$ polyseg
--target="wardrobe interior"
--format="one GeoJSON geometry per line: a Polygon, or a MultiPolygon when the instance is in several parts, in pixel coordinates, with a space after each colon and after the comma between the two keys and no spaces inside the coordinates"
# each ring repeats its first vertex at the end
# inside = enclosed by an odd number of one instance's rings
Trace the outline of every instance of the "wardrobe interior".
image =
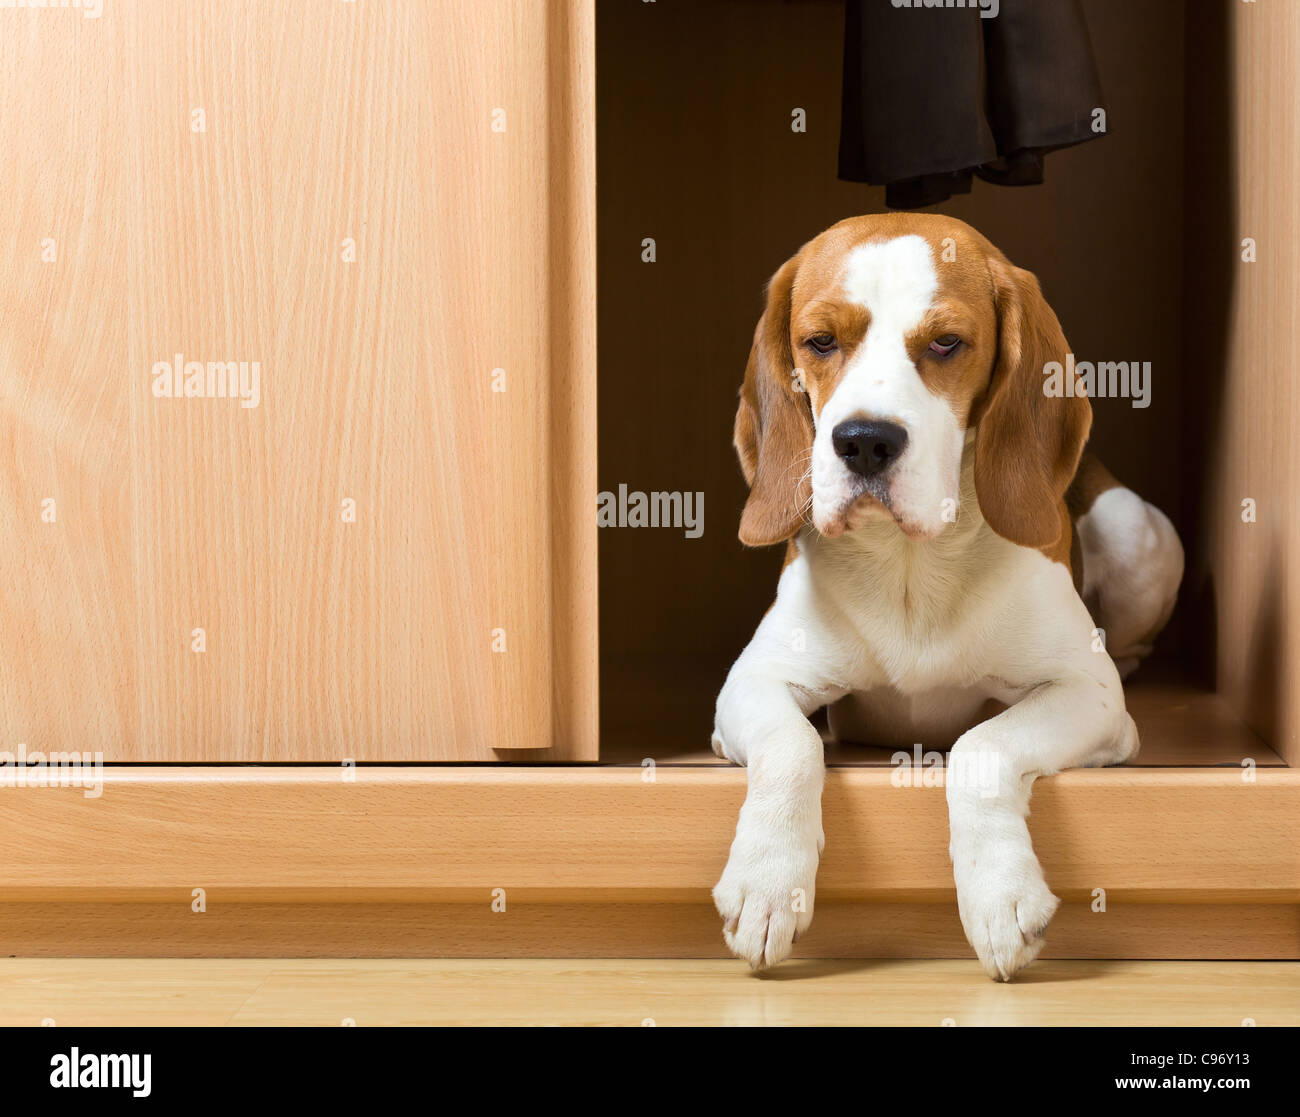
{"type": "MultiPolygon", "coordinates": [[[[976,180],[970,193],[933,208],[970,222],[1040,280],[1078,359],[1151,361],[1151,405],[1136,409],[1129,399],[1094,399],[1092,446],[1119,479],[1168,512],[1179,531],[1189,560],[1178,607],[1152,658],[1130,679],[1129,702],[1144,737],[1141,765],[1298,764],[1292,631],[1300,615],[1293,485],[1297,473],[1295,368],[1298,123],[1296,80],[1286,47],[1300,12],[1260,14],[1230,0],[1085,0],[1085,13],[1108,112],[1107,136],[1047,155],[1044,184],[1008,188],[976,180]],[[1256,238],[1258,262],[1243,262],[1241,241],[1256,238]],[[1241,518],[1246,498],[1256,501],[1256,522],[1241,518]]],[[[805,241],[844,216],[884,211],[884,190],[837,179],[844,12],[839,0],[712,0],[683,4],[601,1],[597,8],[599,488],[704,493],[702,535],[671,528],[608,528],[599,532],[602,760],[714,763],[709,744],[715,693],[773,597],[783,548],[745,549],[735,535],[746,489],[730,439],[737,395],[766,280],[805,241]],[[806,110],[806,132],[790,128],[794,109],[806,110]],[[654,238],[655,261],[643,262],[644,238],[654,238]]],[[[838,745],[827,756],[832,763],[881,763],[888,752],[838,745]]]]}

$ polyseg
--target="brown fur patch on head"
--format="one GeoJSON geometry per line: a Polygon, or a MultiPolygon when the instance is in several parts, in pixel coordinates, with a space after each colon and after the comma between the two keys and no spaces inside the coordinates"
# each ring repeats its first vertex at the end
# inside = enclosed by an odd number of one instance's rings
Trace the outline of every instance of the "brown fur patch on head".
{"type": "Polygon", "coordinates": [[[802,247],[790,305],[789,340],[794,365],[803,368],[813,414],[818,414],[842,379],[847,367],[871,327],[870,311],[849,299],[844,284],[849,254],[860,245],[910,236],[918,236],[930,246],[938,283],[932,308],[905,339],[909,354],[928,389],[946,400],[963,423],[987,386],[998,343],[998,322],[990,285],[988,259],[996,250],[976,231],[958,219],[936,214],[889,213],[845,219],[802,247]],[[937,358],[929,349],[931,341],[949,332],[958,335],[964,344],[950,358],[937,358]],[[806,339],[822,330],[835,336],[836,351],[825,358],[807,348],[806,339]]]}

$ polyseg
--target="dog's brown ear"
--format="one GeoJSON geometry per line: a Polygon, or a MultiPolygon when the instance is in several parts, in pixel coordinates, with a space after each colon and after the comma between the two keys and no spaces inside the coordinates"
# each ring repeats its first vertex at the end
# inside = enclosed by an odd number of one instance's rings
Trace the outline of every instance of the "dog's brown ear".
{"type": "Polygon", "coordinates": [[[1091,405],[1077,382],[1070,387],[1078,395],[1049,395],[1045,389],[1048,380],[1046,366],[1054,361],[1063,368],[1058,382],[1063,384],[1068,346],[1057,317],[1045,300],[1034,275],[999,258],[989,260],[998,320],[998,351],[989,387],[976,415],[975,482],[981,513],[1000,536],[1023,546],[1039,548],[1068,545],[1062,538],[1069,530],[1069,520],[1060,513],[1063,496],[1074,475],[1091,425],[1091,405]]]}
{"type": "Polygon", "coordinates": [[[791,296],[798,265],[798,255],[785,263],[768,284],[766,308],[755,329],[734,427],[734,441],[750,492],[741,517],[739,539],[748,546],[762,546],[784,541],[796,533],[806,516],[811,500],[810,455],[814,434],[810,406],[806,394],[795,386],[790,337],[791,296]]]}

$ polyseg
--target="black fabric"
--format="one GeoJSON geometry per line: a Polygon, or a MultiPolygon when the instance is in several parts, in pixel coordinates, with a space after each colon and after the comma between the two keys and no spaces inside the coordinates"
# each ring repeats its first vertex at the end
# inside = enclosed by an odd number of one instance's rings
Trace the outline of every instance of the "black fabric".
{"type": "Polygon", "coordinates": [[[978,8],[895,7],[891,0],[847,0],[839,168],[841,179],[886,186],[886,204],[892,208],[918,208],[970,190],[972,174],[1001,185],[1025,185],[1043,182],[1043,156],[1053,150],[1095,138],[1093,115],[1103,104],[1087,30],[1078,0],[1000,0],[996,17],[983,19],[978,8]]]}

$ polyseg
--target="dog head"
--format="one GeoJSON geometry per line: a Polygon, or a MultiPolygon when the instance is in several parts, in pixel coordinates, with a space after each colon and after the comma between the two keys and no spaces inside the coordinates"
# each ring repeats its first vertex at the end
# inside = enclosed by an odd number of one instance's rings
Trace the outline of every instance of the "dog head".
{"type": "Polygon", "coordinates": [[[1058,547],[1070,528],[1061,503],[1088,435],[1092,411],[1085,395],[1048,395],[1044,366],[1066,360],[1067,341],[1033,274],[1012,266],[998,250],[964,222],[940,215],[887,214],[849,219],[829,228],[783,265],[768,285],[766,307],[755,331],[735,423],[735,443],[750,491],[740,525],[740,540],[755,547],[787,539],[809,520],[822,535],[836,536],[874,521],[891,519],[911,539],[933,539],[952,521],[960,491],[963,451],[973,438],[975,488],[983,517],[996,532],[1017,544],[1044,549],[1058,547]]]}

